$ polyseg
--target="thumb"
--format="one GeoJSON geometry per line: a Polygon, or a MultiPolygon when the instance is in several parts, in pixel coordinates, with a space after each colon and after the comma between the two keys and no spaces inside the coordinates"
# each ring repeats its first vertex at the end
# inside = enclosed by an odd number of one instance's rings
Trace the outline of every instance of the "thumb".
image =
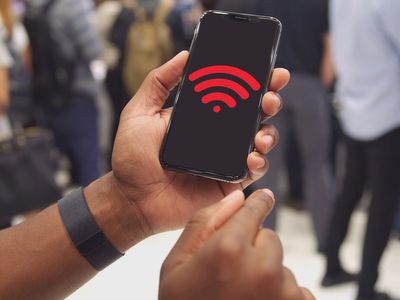
{"type": "Polygon", "coordinates": [[[242,191],[236,190],[221,201],[209,207],[203,209],[197,212],[188,223],[179,239],[169,256],[170,262],[186,260],[195,254],[213,235],[220,228],[244,205],[245,197],[242,191]]]}
{"type": "Polygon", "coordinates": [[[151,115],[158,113],[162,108],[169,95],[170,91],[178,84],[181,79],[189,55],[187,51],[182,51],[177,55],[162,66],[150,72],[136,94],[134,103],[135,103],[137,109],[144,113],[151,115]]]}

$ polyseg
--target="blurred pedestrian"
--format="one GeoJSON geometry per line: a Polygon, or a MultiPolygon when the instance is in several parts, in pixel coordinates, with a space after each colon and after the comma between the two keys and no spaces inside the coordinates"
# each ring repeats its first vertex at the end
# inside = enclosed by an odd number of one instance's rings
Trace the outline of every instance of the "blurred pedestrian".
{"type": "MultiPolygon", "coordinates": [[[[288,68],[292,73],[291,81],[282,94],[285,100],[284,107],[280,115],[271,122],[280,130],[280,142],[277,148],[269,154],[271,163],[269,173],[263,178],[252,186],[252,191],[267,186],[277,193],[279,188],[278,180],[283,167],[288,140],[291,129],[298,141],[303,171],[304,193],[307,208],[311,214],[314,230],[316,234],[318,251],[322,251],[327,237],[328,223],[331,214],[334,197],[334,181],[329,161],[330,139],[330,125],[329,104],[327,98],[327,86],[330,85],[325,74],[329,60],[328,5],[328,0],[321,1],[299,0],[294,2],[289,0],[261,0],[256,3],[254,13],[275,16],[283,22],[283,30],[279,52],[276,64],[280,67],[288,68]]],[[[276,224],[276,212],[263,225],[274,228],[276,224]]]]}
{"type": "MultiPolygon", "coordinates": [[[[6,113],[9,107],[10,103],[9,78],[9,68],[12,66],[13,62],[12,56],[10,54],[6,42],[9,37],[9,33],[12,27],[11,23],[12,23],[11,17],[9,13],[10,8],[10,4],[6,1],[2,1],[0,4],[0,142],[8,139],[12,133],[10,128],[8,119],[6,113]]],[[[8,228],[11,224],[11,220],[8,218],[0,218],[0,229],[8,228]]]]}
{"type": "Polygon", "coordinates": [[[169,59],[173,54],[173,42],[171,32],[167,20],[172,10],[172,6],[164,1],[158,0],[139,0],[132,4],[126,4],[122,5],[109,32],[108,36],[110,43],[117,52],[117,60],[114,65],[109,68],[106,81],[107,89],[111,98],[114,110],[114,122],[112,140],[114,140],[118,126],[120,114],[132,95],[134,95],[141,83],[150,71],[159,66],[169,59]]]}
{"type": "Polygon", "coordinates": [[[92,23],[94,8],[91,0],[30,0],[27,6],[25,22],[29,34],[32,51],[33,73],[33,88],[35,101],[42,111],[45,126],[53,131],[57,146],[71,159],[73,180],[80,185],[86,185],[99,176],[99,161],[100,157],[96,102],[99,90],[90,68],[92,62],[100,58],[101,52],[100,41],[92,23]]]}
{"type": "Polygon", "coordinates": [[[200,17],[202,13],[202,9],[196,0],[179,0],[175,2],[175,6],[168,18],[168,24],[171,29],[174,47],[174,52],[178,53],[184,50],[189,50],[195,29],[198,23],[200,17]]]}
{"type": "Polygon", "coordinates": [[[342,190],[337,200],[331,224],[327,246],[327,270],[321,285],[330,286],[354,279],[343,269],[339,256],[339,251],[348,231],[350,219],[368,184],[372,194],[368,215],[368,220],[362,254],[361,272],[358,277],[359,286],[357,300],[375,300],[392,299],[388,294],[375,292],[375,285],[378,278],[378,266],[392,230],[397,209],[400,192],[399,178],[400,174],[400,39],[398,29],[400,25],[398,14],[400,10],[400,2],[396,0],[381,1],[371,0],[332,0],[331,5],[331,24],[335,62],[338,76],[337,96],[340,102],[340,119],[344,132],[347,152],[346,169],[342,190]]]}
{"type": "Polygon", "coordinates": [[[12,64],[12,58],[7,48],[6,41],[9,35],[9,32],[11,28],[11,22],[9,14],[8,15],[9,7],[6,0],[5,1],[0,2],[0,116],[4,113],[9,104],[10,99],[9,86],[8,73],[8,69],[12,64]]]}
{"type": "MultiPolygon", "coordinates": [[[[9,105],[9,88],[8,69],[12,64],[12,58],[7,49],[5,41],[6,37],[6,28],[3,23],[3,18],[0,12],[0,142],[8,138],[10,134],[6,117],[5,118],[5,113],[9,105]]],[[[0,230],[9,227],[12,221],[8,219],[0,219],[0,230]]],[[[0,6],[5,3],[1,2],[0,6]]]]}
{"type": "MultiPolygon", "coordinates": [[[[245,0],[247,1],[239,0],[216,0],[218,1],[214,1],[215,2],[215,6],[213,9],[223,10],[228,11],[232,11],[242,13],[252,13],[256,4],[258,0],[245,0]]],[[[208,1],[210,2],[214,0],[212,0],[208,1]]],[[[202,1],[205,2],[207,1],[202,1]]]]}
{"type": "Polygon", "coordinates": [[[24,26],[14,12],[12,4],[12,0],[4,0],[0,7],[0,12],[6,22],[5,31],[5,44],[9,53],[13,60],[13,64],[8,68],[9,86],[9,92],[10,104],[7,112],[14,122],[16,122],[24,127],[26,127],[33,124],[34,115],[30,92],[30,69],[31,65],[30,61],[29,42],[24,26]]]}

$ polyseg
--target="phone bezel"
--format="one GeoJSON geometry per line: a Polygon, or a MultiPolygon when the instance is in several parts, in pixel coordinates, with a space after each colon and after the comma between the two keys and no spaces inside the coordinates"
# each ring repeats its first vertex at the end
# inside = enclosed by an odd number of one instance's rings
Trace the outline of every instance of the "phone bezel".
{"type": "Polygon", "coordinates": [[[185,67],[183,76],[178,88],[174,103],[174,107],[172,113],[162,145],[159,158],[161,165],[165,168],[176,172],[180,172],[225,182],[234,183],[242,182],[244,180],[248,177],[249,173],[247,165],[243,171],[243,174],[237,175],[224,175],[212,172],[196,170],[182,166],[176,166],[168,163],[164,158],[164,154],[167,140],[170,133],[171,125],[174,119],[176,109],[176,105],[180,97],[184,82],[188,75],[188,69],[192,56],[192,52],[196,45],[200,28],[206,16],[210,14],[220,15],[219,16],[231,18],[238,22],[263,22],[261,21],[275,22],[277,26],[277,30],[275,36],[271,53],[270,71],[265,80],[267,83],[259,101],[258,113],[258,117],[255,124],[255,131],[253,134],[252,142],[249,146],[248,155],[254,151],[254,140],[261,124],[262,108],[262,99],[264,95],[268,90],[277,55],[278,46],[282,30],[282,24],[278,19],[273,17],[221,11],[211,10],[203,14],[195,30],[193,39],[190,48],[188,61],[185,67]]]}

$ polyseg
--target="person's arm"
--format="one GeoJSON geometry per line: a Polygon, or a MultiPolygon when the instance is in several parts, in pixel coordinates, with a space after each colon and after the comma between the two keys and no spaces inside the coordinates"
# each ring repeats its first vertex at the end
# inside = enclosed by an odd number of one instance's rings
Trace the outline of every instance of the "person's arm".
{"type": "MultiPolygon", "coordinates": [[[[60,299],[71,293],[95,275],[97,273],[80,254],[72,243],[61,220],[57,205],[54,205],[30,220],[4,231],[0,231],[0,299],[60,299]]],[[[110,174],[98,180],[85,189],[85,196],[92,213],[104,232],[117,249],[123,252],[150,234],[140,222],[144,222],[139,212],[131,205],[125,201],[121,201],[120,196],[110,174]]]]}
{"type": "Polygon", "coordinates": [[[9,86],[8,73],[8,69],[0,66],[0,115],[9,105],[9,86]]]}
{"type": "MultiPolygon", "coordinates": [[[[194,212],[208,205],[219,201],[234,190],[244,188],[265,174],[268,166],[263,154],[269,152],[277,142],[277,132],[273,127],[263,126],[256,137],[255,144],[258,152],[251,153],[248,158],[249,178],[240,184],[231,184],[165,171],[161,166],[158,158],[161,145],[172,111],[161,109],[170,91],[179,81],[188,58],[188,52],[183,52],[149,75],[134,98],[127,106],[122,114],[113,154],[113,171],[92,184],[84,190],[88,205],[98,224],[112,244],[122,253],[140,241],[153,234],[182,227],[194,212]]],[[[31,219],[13,228],[0,232],[0,299],[60,299],[71,293],[94,276],[96,272],[79,253],[72,243],[61,220],[58,208],[54,205],[31,219]]],[[[262,105],[265,116],[274,116],[281,108],[281,101],[276,92],[285,86],[290,77],[286,70],[278,69],[274,72],[270,87],[271,91],[264,96],[262,105]]]]}
{"type": "Polygon", "coordinates": [[[159,300],[241,300],[245,299],[260,300],[310,300],[315,299],[308,290],[299,287],[294,276],[291,271],[283,266],[283,248],[279,238],[273,231],[266,229],[260,229],[261,223],[272,210],[274,203],[272,191],[267,190],[254,192],[245,202],[243,193],[238,191],[233,193],[220,202],[197,212],[189,222],[180,238],[162,266],[160,278],[159,300]]]}
{"type": "Polygon", "coordinates": [[[327,89],[331,89],[335,81],[336,77],[336,72],[334,64],[333,53],[332,42],[331,37],[329,33],[326,33],[323,38],[324,49],[323,56],[321,62],[321,80],[323,84],[327,89]]]}

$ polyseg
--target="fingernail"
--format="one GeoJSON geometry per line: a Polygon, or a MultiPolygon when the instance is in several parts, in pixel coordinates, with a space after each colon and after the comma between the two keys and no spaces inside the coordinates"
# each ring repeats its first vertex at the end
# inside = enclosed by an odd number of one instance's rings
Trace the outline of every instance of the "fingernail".
{"type": "Polygon", "coordinates": [[[262,137],[263,141],[265,144],[268,150],[273,146],[274,142],[274,138],[270,135],[266,135],[262,137]]]}
{"type": "Polygon", "coordinates": [[[264,158],[260,157],[257,160],[256,167],[257,169],[261,169],[265,167],[266,166],[266,162],[264,158]]]}
{"type": "Polygon", "coordinates": [[[263,189],[262,191],[270,197],[273,201],[275,204],[275,198],[274,194],[271,190],[267,189],[263,189]]]}
{"type": "Polygon", "coordinates": [[[279,93],[276,93],[276,95],[279,100],[279,107],[278,109],[280,112],[283,108],[284,102],[283,104],[283,99],[279,93]]]}

